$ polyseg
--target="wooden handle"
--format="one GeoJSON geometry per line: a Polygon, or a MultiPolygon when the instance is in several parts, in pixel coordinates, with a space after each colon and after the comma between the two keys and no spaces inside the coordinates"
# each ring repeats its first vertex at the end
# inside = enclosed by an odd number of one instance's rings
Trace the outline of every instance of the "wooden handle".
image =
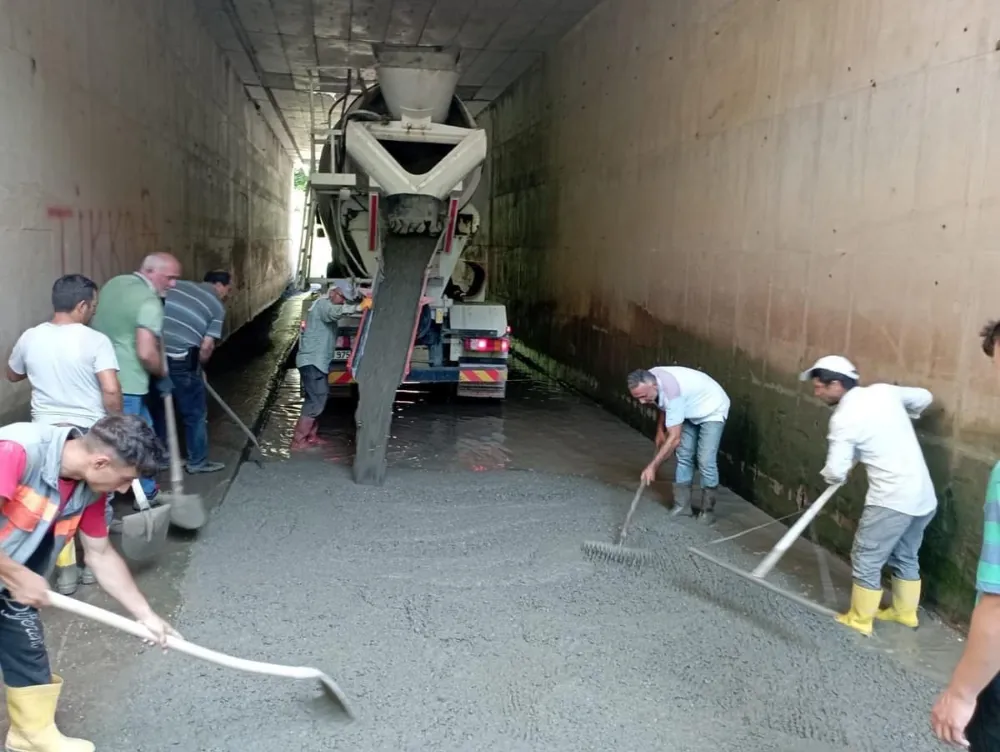
{"type": "MultiPolygon", "coordinates": [[[[170,455],[170,478],[173,491],[179,495],[183,495],[183,473],[181,465],[180,450],[172,392],[168,392],[162,395],[167,430],[168,448],[170,455]]],[[[162,362],[165,375],[169,378],[169,366],[164,343],[161,338],[162,362]]]]}
{"type": "MultiPolygon", "coordinates": [[[[167,647],[171,649],[214,664],[241,671],[295,679],[319,679],[326,676],[316,668],[291,666],[252,661],[231,656],[202,647],[178,637],[168,636],[167,647]]],[[[151,640],[155,639],[150,631],[140,623],[125,617],[90,604],[49,591],[49,600],[53,607],[106,625],[144,640],[151,640]]]]}

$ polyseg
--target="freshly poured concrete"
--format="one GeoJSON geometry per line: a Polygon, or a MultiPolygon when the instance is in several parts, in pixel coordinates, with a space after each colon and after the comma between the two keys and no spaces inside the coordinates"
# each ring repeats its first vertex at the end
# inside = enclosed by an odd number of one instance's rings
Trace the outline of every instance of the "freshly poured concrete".
{"type": "MultiPolygon", "coordinates": [[[[402,394],[396,405],[393,470],[383,487],[355,486],[350,476],[350,407],[335,405],[323,428],[330,448],[280,462],[289,415],[280,400],[265,438],[276,452],[265,472],[247,464],[193,551],[186,575],[177,583],[184,600],[176,623],[187,638],[250,658],[320,666],[342,684],[361,718],[346,728],[327,719],[313,685],[241,675],[154,650],[122,664],[115,682],[94,680],[91,691],[103,691],[109,712],[69,721],[68,730],[89,733],[103,750],[486,750],[745,750],[752,752],[904,749],[915,752],[940,749],[929,735],[927,717],[940,682],[897,661],[884,650],[902,630],[887,626],[871,642],[739,579],[693,560],[684,550],[730,532],[731,515],[744,515],[739,502],[723,497],[718,532],[668,519],[655,491],[638,513],[631,542],[673,553],[666,571],[635,574],[615,565],[592,565],[579,554],[582,539],[611,538],[629,502],[634,476],[651,450],[650,443],[582,400],[519,382],[506,406],[428,402],[419,394],[402,394]]],[[[735,543],[715,546],[715,554],[748,568],[758,559],[762,535],[755,535],[754,550],[735,543]]],[[[135,650],[129,638],[110,635],[105,640],[135,650]]],[[[794,586],[796,578],[778,572],[776,582],[794,586]]]]}
{"type": "Polygon", "coordinates": [[[427,266],[438,242],[438,238],[420,235],[404,236],[387,234],[380,277],[374,297],[357,376],[359,399],[356,415],[357,435],[357,451],[354,464],[354,478],[358,484],[382,485],[386,474],[386,455],[391,425],[394,394],[402,381],[414,334],[427,266]]]}

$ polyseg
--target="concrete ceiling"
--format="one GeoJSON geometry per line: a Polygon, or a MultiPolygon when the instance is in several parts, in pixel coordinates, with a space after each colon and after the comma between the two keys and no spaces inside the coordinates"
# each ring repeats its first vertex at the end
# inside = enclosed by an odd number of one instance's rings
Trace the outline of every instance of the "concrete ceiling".
{"type": "Polygon", "coordinates": [[[310,141],[308,70],[320,68],[322,88],[331,93],[314,99],[317,127],[324,125],[334,96],[346,91],[349,70],[354,94],[361,90],[357,77],[368,83],[374,80],[371,43],[445,45],[459,45],[462,50],[462,74],[457,92],[476,115],[534,63],[602,0],[196,0],[207,28],[227,55],[252,97],[289,152],[308,164],[310,141]]]}

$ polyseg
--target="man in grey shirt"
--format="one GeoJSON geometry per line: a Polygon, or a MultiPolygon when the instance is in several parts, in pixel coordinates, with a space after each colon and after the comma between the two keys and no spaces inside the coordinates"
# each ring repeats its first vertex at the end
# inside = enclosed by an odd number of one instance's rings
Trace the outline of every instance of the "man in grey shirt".
{"type": "Polygon", "coordinates": [[[326,296],[318,298],[308,311],[305,327],[300,337],[296,365],[300,374],[301,388],[304,398],[301,416],[295,427],[292,448],[299,449],[318,442],[318,419],[324,410],[329,393],[328,375],[336,344],[339,317],[368,309],[371,305],[371,298],[365,297],[359,305],[347,304],[348,296],[353,297],[352,285],[347,280],[338,280],[331,285],[326,296]]]}
{"type": "MultiPolygon", "coordinates": [[[[205,276],[203,282],[181,280],[165,294],[163,340],[166,353],[173,396],[185,430],[185,444],[187,452],[186,470],[190,473],[210,473],[222,470],[225,464],[208,460],[207,402],[202,367],[210,358],[218,341],[222,340],[225,315],[224,302],[230,293],[232,280],[228,271],[210,271],[205,276]]],[[[166,428],[162,401],[152,399],[150,407],[157,433],[162,441],[166,444],[166,428]]]]}

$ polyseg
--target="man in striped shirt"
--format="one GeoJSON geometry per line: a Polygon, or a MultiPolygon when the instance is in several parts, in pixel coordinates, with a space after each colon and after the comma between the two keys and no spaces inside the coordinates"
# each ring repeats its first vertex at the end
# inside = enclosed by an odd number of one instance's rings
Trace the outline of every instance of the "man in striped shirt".
{"type": "MultiPolygon", "coordinates": [[[[948,686],[938,699],[932,711],[931,722],[934,733],[942,741],[977,752],[1000,752],[1000,461],[994,465],[987,485],[984,512],[983,539],[976,580],[978,599],[972,615],[966,647],[948,686]]],[[[1000,340],[1000,321],[987,323],[981,332],[983,350],[1000,372],[1000,356],[996,345],[1000,340]]]]}
{"type": "MultiPolygon", "coordinates": [[[[208,460],[207,406],[202,367],[210,358],[218,341],[222,339],[225,314],[224,302],[231,291],[231,275],[225,271],[210,271],[205,276],[203,282],[179,281],[166,295],[164,310],[164,341],[175,403],[184,427],[187,456],[186,469],[188,473],[210,473],[222,470],[225,464],[208,460]]],[[[162,441],[166,441],[165,418],[161,403],[152,407],[157,432],[162,441]]]]}

